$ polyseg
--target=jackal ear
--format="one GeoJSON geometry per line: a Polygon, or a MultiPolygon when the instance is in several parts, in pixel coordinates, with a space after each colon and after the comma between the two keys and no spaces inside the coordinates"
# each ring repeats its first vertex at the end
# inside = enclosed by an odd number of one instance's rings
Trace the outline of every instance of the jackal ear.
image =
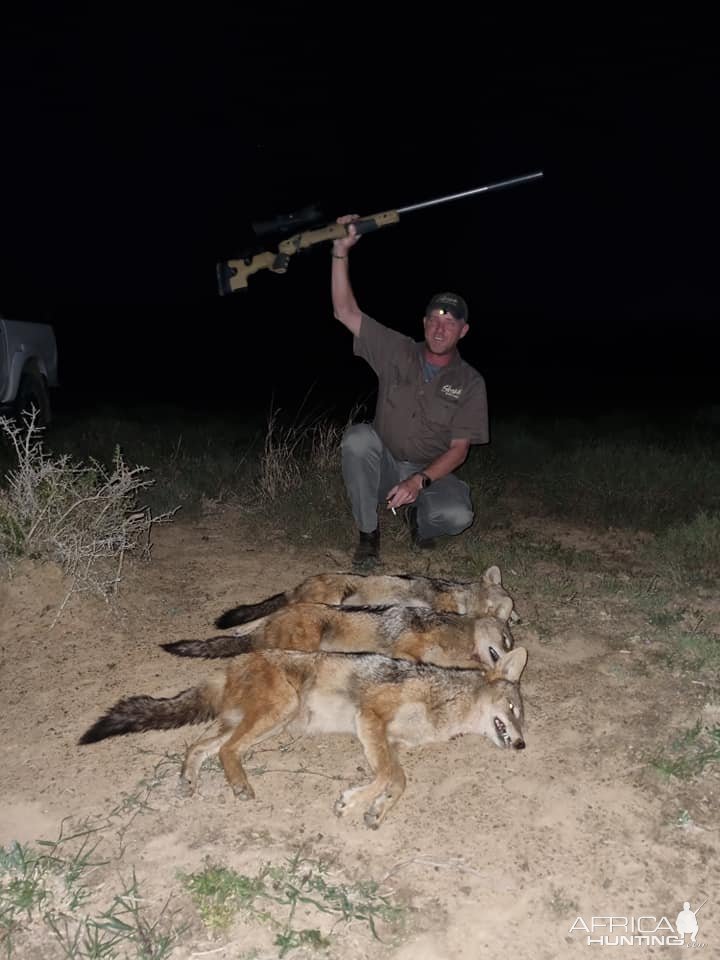
{"type": "Polygon", "coordinates": [[[501,658],[496,668],[496,675],[511,682],[516,683],[518,682],[526,666],[528,655],[527,649],[523,647],[516,647],[501,658]]]}
{"type": "Polygon", "coordinates": [[[487,585],[502,585],[502,580],[500,568],[496,565],[489,566],[483,575],[483,582],[487,585]]]}

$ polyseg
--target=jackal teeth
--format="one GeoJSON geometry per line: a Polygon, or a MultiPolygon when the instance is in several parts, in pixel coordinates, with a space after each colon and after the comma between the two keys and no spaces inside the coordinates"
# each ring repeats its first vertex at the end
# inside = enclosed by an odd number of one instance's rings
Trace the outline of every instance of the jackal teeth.
{"type": "Polygon", "coordinates": [[[496,716],[494,719],[494,725],[497,732],[502,741],[507,745],[511,745],[512,739],[508,733],[506,725],[502,719],[496,716]]]}

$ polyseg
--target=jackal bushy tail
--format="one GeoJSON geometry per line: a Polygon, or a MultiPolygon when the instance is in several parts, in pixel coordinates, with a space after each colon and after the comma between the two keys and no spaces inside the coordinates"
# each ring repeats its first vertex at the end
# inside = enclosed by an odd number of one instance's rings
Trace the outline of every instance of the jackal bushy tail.
{"type": "Polygon", "coordinates": [[[176,656],[209,659],[229,658],[252,652],[256,647],[252,637],[247,635],[241,636],[224,635],[202,640],[185,640],[161,644],[161,648],[176,656]]]}
{"type": "Polygon", "coordinates": [[[289,601],[288,594],[283,591],[254,604],[241,605],[226,611],[214,621],[214,625],[221,630],[234,626],[238,626],[265,617],[287,605],[289,601]]]}
{"type": "Polygon", "coordinates": [[[207,722],[217,717],[217,706],[207,686],[187,689],[170,698],[155,698],[143,695],[127,698],[120,701],[90,727],[79,740],[80,744],[94,743],[109,737],[128,733],[177,728],[186,725],[207,722]]]}

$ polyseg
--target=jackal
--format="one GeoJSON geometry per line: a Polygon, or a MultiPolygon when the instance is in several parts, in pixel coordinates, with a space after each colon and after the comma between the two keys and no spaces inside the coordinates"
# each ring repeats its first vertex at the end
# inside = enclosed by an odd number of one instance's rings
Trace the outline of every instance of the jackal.
{"type": "Polygon", "coordinates": [[[286,606],[300,602],[316,602],[337,605],[376,605],[401,604],[427,607],[440,611],[480,616],[491,615],[505,621],[518,619],[512,598],[503,587],[501,572],[498,566],[494,565],[487,568],[481,579],[468,582],[411,575],[367,575],[352,573],[326,573],[310,576],[293,589],[270,596],[256,603],[240,605],[226,611],[215,620],[214,625],[220,629],[251,624],[286,606]]]}
{"type": "Polygon", "coordinates": [[[507,622],[492,616],[473,616],[399,604],[384,606],[340,606],[321,603],[297,602],[265,617],[253,631],[244,635],[224,635],[204,640],[185,640],[161,644],[163,649],[177,656],[212,658],[232,657],[266,649],[366,653],[378,653],[388,657],[451,667],[474,668],[491,667],[515,645],[507,622]]]}
{"type": "Polygon", "coordinates": [[[357,805],[365,806],[364,823],[376,829],[401,797],[407,781],[398,757],[397,746],[414,747],[448,740],[464,734],[483,735],[499,748],[525,748],[523,705],[519,682],[527,661],[527,650],[520,646],[504,656],[493,671],[450,669],[389,659],[375,654],[302,653],[291,651],[263,651],[230,663],[224,674],[169,698],[136,696],[121,700],[83,734],[78,743],[93,743],[112,736],[219,720],[217,732],[199,739],[188,748],[180,775],[179,792],[190,796],[196,789],[201,764],[207,756],[218,754],[226,777],[236,797],[250,800],[255,796],[242,765],[241,756],[259,743],[285,730],[294,735],[352,734],[360,741],[374,778],[369,782],[343,791],[334,806],[335,814],[341,817],[357,805]]]}

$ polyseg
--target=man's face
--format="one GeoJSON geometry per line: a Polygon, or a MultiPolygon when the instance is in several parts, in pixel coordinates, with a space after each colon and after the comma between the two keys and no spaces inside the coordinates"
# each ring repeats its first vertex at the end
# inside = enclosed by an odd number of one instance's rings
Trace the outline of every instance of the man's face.
{"type": "Polygon", "coordinates": [[[445,355],[451,353],[455,348],[457,343],[467,332],[469,328],[467,324],[454,318],[452,314],[435,308],[430,314],[425,316],[424,321],[425,338],[427,349],[432,353],[438,355],[445,355]]]}

